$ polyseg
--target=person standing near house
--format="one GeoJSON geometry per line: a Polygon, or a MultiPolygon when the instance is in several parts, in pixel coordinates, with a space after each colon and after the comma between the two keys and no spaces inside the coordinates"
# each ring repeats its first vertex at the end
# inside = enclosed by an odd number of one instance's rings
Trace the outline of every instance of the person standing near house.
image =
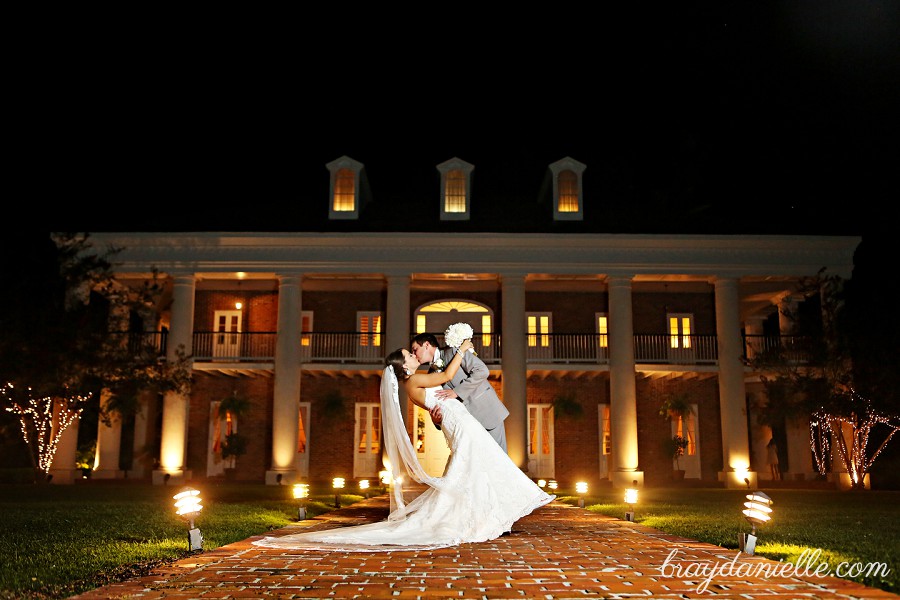
{"type": "MultiPolygon", "coordinates": [[[[504,422],[509,413],[488,380],[489,370],[485,363],[473,352],[465,352],[461,366],[452,379],[444,384],[442,390],[436,393],[438,399],[457,398],[488,432],[506,453],[507,445],[504,422]]],[[[420,333],[412,339],[410,349],[421,365],[429,365],[429,372],[442,370],[452,359],[457,351],[453,348],[440,348],[436,337],[429,333],[420,333]]],[[[440,429],[441,417],[440,402],[430,412],[434,424],[440,429]]]]}
{"type": "Polygon", "coordinates": [[[779,481],[782,479],[778,456],[778,448],[773,436],[767,445],[767,462],[770,468],[772,479],[774,481],[779,481]]]}

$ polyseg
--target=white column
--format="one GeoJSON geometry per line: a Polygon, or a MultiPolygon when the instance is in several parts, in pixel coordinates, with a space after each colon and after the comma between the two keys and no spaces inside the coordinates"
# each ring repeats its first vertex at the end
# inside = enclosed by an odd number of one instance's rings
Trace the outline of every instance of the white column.
{"type": "Polygon", "coordinates": [[[272,423],[273,438],[272,443],[272,468],[265,473],[266,485],[276,485],[281,474],[281,484],[293,483],[296,473],[294,465],[297,449],[297,444],[301,375],[301,335],[302,331],[301,290],[301,277],[297,275],[280,276],[278,302],[278,318],[275,360],[274,393],[272,423]]]}
{"type": "Polygon", "coordinates": [[[717,278],[715,282],[715,301],[717,332],[719,375],[719,390],[724,469],[718,476],[730,488],[746,488],[745,478],[749,479],[751,487],[756,485],[756,472],[750,471],[750,455],[747,424],[742,342],[740,332],[738,281],[734,278],[717,278]]]}
{"type": "MultiPolygon", "coordinates": [[[[381,328],[385,333],[385,356],[400,348],[410,348],[410,275],[394,276],[387,276],[387,300],[385,325],[381,328]]],[[[401,412],[405,419],[409,419],[409,405],[407,396],[404,388],[400,385],[399,397],[401,412]]]]}
{"type": "MultiPolygon", "coordinates": [[[[98,432],[94,464],[92,470],[92,478],[101,479],[113,479],[123,477],[125,472],[120,469],[121,442],[122,428],[122,414],[116,410],[110,410],[111,393],[107,389],[102,389],[100,398],[101,410],[99,417],[98,432]]],[[[109,330],[116,332],[128,332],[128,309],[118,305],[112,309],[109,316],[109,330]]],[[[118,339],[118,344],[123,351],[127,346],[127,337],[123,335],[118,339]]]]}
{"type": "Polygon", "coordinates": [[[753,315],[745,319],[744,326],[744,332],[747,337],[748,335],[747,354],[747,359],[753,359],[757,351],[761,350],[763,342],[762,337],[764,330],[763,324],[766,317],[762,315],[753,315]]]}
{"type": "Polygon", "coordinates": [[[104,388],[101,392],[101,415],[98,427],[98,434],[94,462],[91,477],[98,479],[113,479],[122,477],[124,473],[119,469],[122,423],[121,414],[117,411],[109,411],[109,405],[111,398],[111,393],[104,388]]]}
{"type": "Polygon", "coordinates": [[[523,471],[527,471],[528,462],[527,441],[528,434],[527,399],[526,328],[524,275],[506,275],[501,278],[502,307],[501,328],[502,382],[501,386],[503,402],[510,413],[505,422],[508,454],[514,463],[523,471]]]}
{"type": "MultiPolygon", "coordinates": [[[[178,484],[191,475],[185,468],[189,399],[187,395],[174,392],[166,392],[163,401],[160,460],[160,468],[154,471],[152,479],[154,484],[161,484],[165,483],[178,484]]],[[[189,356],[192,352],[192,344],[194,308],[195,280],[192,275],[183,276],[179,275],[174,278],[170,329],[167,342],[167,361],[176,362],[179,349],[189,356]]]]}
{"type": "Polygon", "coordinates": [[[142,392],[139,396],[137,410],[134,420],[133,451],[132,463],[127,473],[127,478],[143,478],[152,466],[151,445],[151,437],[150,433],[152,429],[149,422],[150,416],[150,406],[154,401],[153,392],[142,392]]]}
{"type": "Polygon", "coordinates": [[[639,470],[638,438],[632,302],[632,284],[630,276],[610,276],[607,281],[609,309],[610,416],[610,427],[613,465],[610,471],[610,480],[614,487],[621,488],[632,487],[636,479],[638,486],[643,486],[643,471],[639,470]]]}
{"type": "MultiPolygon", "coordinates": [[[[80,419],[75,419],[62,433],[57,443],[57,448],[49,474],[54,484],[69,484],[82,477],[81,470],[76,468],[77,456],[77,442],[80,419]]],[[[53,421],[54,428],[58,421],[56,416],[53,421]]],[[[54,412],[58,412],[58,406],[54,404],[54,412]]]]}

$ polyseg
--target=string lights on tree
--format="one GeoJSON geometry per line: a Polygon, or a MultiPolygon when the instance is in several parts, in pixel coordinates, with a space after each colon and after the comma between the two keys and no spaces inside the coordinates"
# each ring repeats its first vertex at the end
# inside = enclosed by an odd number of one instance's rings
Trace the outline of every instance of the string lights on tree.
{"type": "Polygon", "coordinates": [[[832,448],[836,449],[853,487],[864,487],[865,477],[875,460],[891,439],[900,429],[900,417],[883,414],[874,410],[871,402],[851,389],[849,397],[854,409],[847,414],[837,414],[821,408],[813,414],[810,423],[810,445],[818,472],[823,475],[827,473],[829,460],[832,455],[832,448]],[[867,452],[871,432],[879,425],[886,426],[888,431],[875,451],[869,456],[867,452]],[[847,428],[849,435],[844,435],[847,428]]]}
{"type": "Polygon", "coordinates": [[[73,423],[80,418],[84,408],[84,404],[92,395],[80,395],[34,398],[32,388],[27,388],[24,398],[17,398],[17,389],[9,382],[0,390],[6,411],[17,414],[23,439],[32,452],[32,460],[36,467],[45,474],[49,473],[63,432],[73,423]]]}

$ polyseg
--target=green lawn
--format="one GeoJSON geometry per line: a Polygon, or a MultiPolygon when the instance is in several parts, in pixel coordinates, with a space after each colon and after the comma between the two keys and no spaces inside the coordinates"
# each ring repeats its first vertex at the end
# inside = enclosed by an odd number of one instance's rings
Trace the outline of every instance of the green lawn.
{"type": "MultiPolygon", "coordinates": [[[[33,599],[63,598],[117,580],[146,573],[150,568],[188,555],[187,522],[174,515],[172,496],[181,488],[131,483],[96,482],[72,485],[0,484],[0,599],[24,598],[33,599]]],[[[894,592],[900,591],[900,491],[841,492],[820,490],[769,490],[774,510],[772,522],[759,529],[756,555],[793,561],[805,551],[823,550],[819,559],[835,568],[838,563],[885,563],[890,572],[884,577],[857,577],[857,581],[894,592]]],[[[636,521],[666,532],[737,549],[739,533],[751,531],[741,512],[745,492],[738,490],[669,488],[642,490],[636,509],[636,521]]],[[[205,508],[196,523],[202,532],[205,551],[289,524],[297,518],[298,503],[291,496],[289,487],[254,484],[198,485],[205,508]]],[[[623,519],[626,508],[620,493],[600,492],[584,498],[587,509],[623,519]]],[[[334,509],[334,496],[330,489],[313,489],[307,503],[309,517],[334,509]]],[[[578,503],[571,491],[558,490],[562,502],[578,503]]],[[[342,506],[360,500],[361,496],[341,495],[342,506]]]]}
{"type": "MultiPolygon", "coordinates": [[[[846,578],[896,593],[900,589],[900,491],[776,490],[764,490],[772,500],[772,521],[758,528],[755,555],[795,563],[806,549],[808,557],[817,550],[822,550],[815,563],[828,563],[832,574],[841,562],[848,563],[841,570],[870,568],[873,573],[881,562],[891,571],[883,576],[861,575],[846,578]]],[[[635,521],[662,531],[738,550],[739,533],[751,533],[751,526],[741,514],[746,490],[671,488],[648,488],[641,491],[635,510],[635,521]]],[[[627,508],[622,494],[610,491],[584,497],[585,507],[589,510],[623,519],[627,508]]],[[[580,499],[573,496],[560,496],[562,501],[576,505],[580,499]]]]}
{"type": "MultiPolygon", "coordinates": [[[[152,567],[190,554],[188,538],[189,523],[175,514],[173,495],[183,488],[131,483],[99,482],[71,485],[0,484],[0,599],[23,598],[62,598],[115,581],[145,573],[152,567]]],[[[208,550],[283,526],[297,520],[299,502],[293,499],[290,487],[255,484],[196,485],[200,491],[204,509],[195,522],[203,537],[203,549],[208,550]]],[[[308,517],[334,510],[334,495],[329,489],[313,490],[305,503],[308,517]]],[[[341,494],[341,505],[347,505],[360,500],[362,496],[341,494]]]]}

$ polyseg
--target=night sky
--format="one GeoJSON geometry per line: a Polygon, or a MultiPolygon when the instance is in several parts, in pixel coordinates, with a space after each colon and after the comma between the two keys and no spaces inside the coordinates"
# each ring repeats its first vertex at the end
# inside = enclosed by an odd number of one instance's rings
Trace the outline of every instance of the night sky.
{"type": "Polygon", "coordinates": [[[122,31],[111,41],[89,40],[52,57],[40,79],[48,93],[22,89],[22,106],[33,115],[12,169],[28,182],[17,191],[25,204],[23,230],[314,230],[325,226],[326,163],[344,154],[364,163],[371,192],[370,215],[409,214],[392,228],[429,228],[415,219],[436,212],[436,164],[455,156],[476,165],[472,213],[490,230],[524,230],[542,212],[514,209],[525,200],[537,203],[548,164],[567,155],[585,163],[585,227],[599,232],[871,233],[885,230],[882,204],[893,214],[899,197],[900,28],[896,1],[822,2],[724,2],[643,4],[625,10],[599,5],[589,14],[561,4],[491,16],[461,6],[453,15],[424,16],[413,26],[383,13],[326,15],[243,29],[171,32],[150,46],[122,31]],[[316,30],[341,22],[342,38],[324,38],[316,30]],[[376,16],[396,25],[373,28],[376,16]],[[63,206],[47,210],[48,198],[63,206]]]}

